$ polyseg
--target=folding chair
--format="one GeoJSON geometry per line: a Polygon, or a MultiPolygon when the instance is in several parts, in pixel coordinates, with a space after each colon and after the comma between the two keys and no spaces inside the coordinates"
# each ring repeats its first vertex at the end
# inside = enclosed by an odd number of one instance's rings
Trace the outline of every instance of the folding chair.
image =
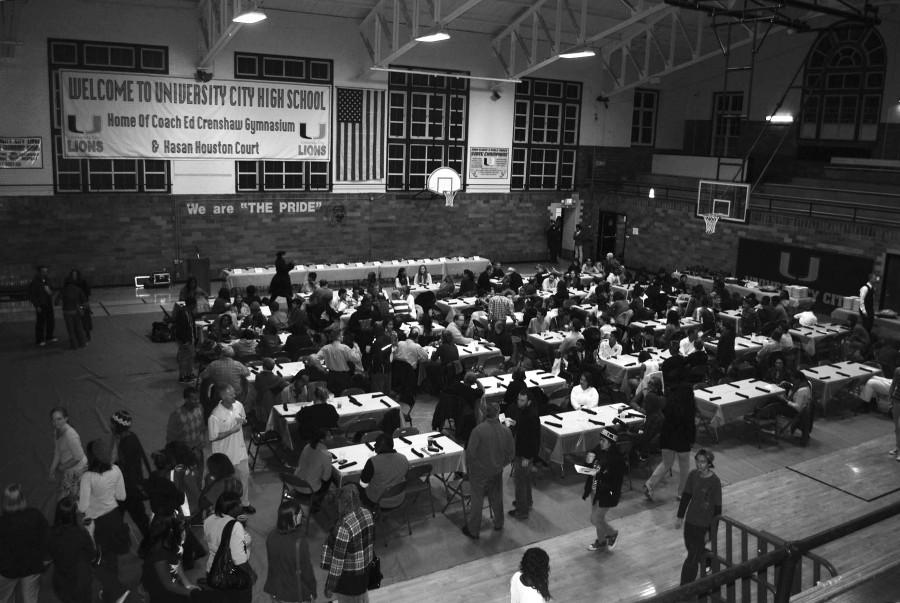
{"type": "Polygon", "coordinates": [[[435,517],[435,511],[434,500],[431,489],[431,476],[433,468],[431,464],[426,464],[413,466],[408,470],[406,478],[406,494],[413,497],[408,504],[414,504],[420,494],[425,494],[428,498],[431,508],[433,517],[435,517]]]}
{"type": "MultiPolygon", "coordinates": [[[[381,525],[386,515],[392,512],[398,512],[402,509],[405,517],[408,529],[408,535],[412,534],[408,511],[406,504],[407,499],[406,494],[407,482],[403,481],[390,487],[383,493],[378,502],[376,510],[376,531],[378,525],[381,525]]],[[[385,546],[387,546],[387,538],[385,538],[385,546]]]]}
{"type": "Polygon", "coordinates": [[[305,532],[308,536],[314,492],[309,483],[291,473],[286,472],[282,472],[278,475],[282,483],[282,487],[281,500],[291,499],[299,502],[302,510],[304,503],[308,509],[304,513],[306,520],[306,528],[305,532]]]}
{"type": "Polygon", "coordinates": [[[257,418],[250,421],[251,432],[250,441],[248,445],[248,453],[250,469],[254,471],[256,462],[258,458],[261,446],[266,446],[282,466],[288,466],[288,464],[282,457],[278,447],[281,443],[281,437],[278,432],[271,430],[267,430],[264,422],[257,418]]]}

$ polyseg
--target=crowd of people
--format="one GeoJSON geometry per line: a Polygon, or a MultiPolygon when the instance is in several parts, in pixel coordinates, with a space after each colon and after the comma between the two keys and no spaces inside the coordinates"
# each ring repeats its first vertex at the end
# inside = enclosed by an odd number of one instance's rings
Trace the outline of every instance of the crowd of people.
{"type": "MultiPolygon", "coordinates": [[[[710,292],[666,272],[633,274],[611,254],[601,262],[575,260],[565,272],[539,265],[531,279],[495,262],[477,276],[467,270],[459,284],[450,275],[434,278],[423,265],[410,277],[402,267],[387,290],[373,273],[360,286],[334,291],[313,272],[297,291],[290,281],[291,264],[280,251],[267,297],[250,287],[240,292],[223,288],[212,302],[192,277],[181,291],[172,322],[184,402],[168,418],[165,448],[148,456],[124,409],[110,416],[111,438],[83,444],[64,407],[50,412],[57,443],[48,473],[58,484],[58,503],[52,528],[29,508],[17,486],[6,488],[0,531],[10,551],[26,538],[46,544],[37,557],[0,565],[3,588],[19,588],[28,601],[47,560],[53,560],[54,589],[61,601],[89,602],[99,589],[103,601],[125,601],[129,590],[119,579],[118,556],[134,548],[144,560],[141,585],[152,601],[248,601],[256,576],[249,562],[251,538],[245,522],[254,513],[245,429],[264,425],[275,403],[304,402],[296,417],[292,468],[300,496],[311,496],[313,515],[332,497],[338,512],[319,563],[329,574],[322,591],[326,599],[363,600],[374,564],[374,514],[407,475],[410,462],[393,448],[401,426],[388,412],[357,485],[339,487],[330,449],[340,428],[332,397],[355,391],[392,391],[410,424],[418,393],[425,389],[439,398],[430,424],[464,445],[470,497],[462,533],[480,540],[484,497],[488,497],[494,530],[503,530],[505,516],[527,522],[532,508],[533,465],[542,463],[540,415],[571,409],[591,409],[603,403],[601,392],[615,391],[646,417],[637,429],[614,424],[601,430],[598,446],[586,454],[584,498],[590,503],[589,522],[597,529],[590,551],[612,551],[620,537],[606,516],[619,502],[628,458],[643,460],[661,450],[661,460],[642,488],[649,501],[678,460],[679,521],[684,518],[685,560],[680,581],[691,582],[703,566],[704,542],[715,535],[716,517],[721,514],[721,485],[713,472],[713,452],[700,450],[689,465],[696,438],[693,387],[751,375],[784,385],[787,393],[756,412],[794,418],[805,442],[809,424],[798,419],[812,405],[809,385],[797,370],[801,354],[787,330],[798,321],[785,293],[763,298],[733,296],[719,279],[710,292]],[[513,373],[502,400],[486,402],[475,371],[461,362],[457,345],[489,341],[502,357],[498,370],[513,373]],[[526,369],[549,369],[565,378],[571,389],[562,407],[552,405],[542,389],[525,384],[526,369]],[[637,375],[614,385],[606,379],[602,361],[635,352],[642,367],[637,375]],[[735,352],[735,337],[754,333],[769,337],[753,362],[735,352]],[[528,345],[527,336],[551,330],[563,332],[561,345],[549,353],[528,345]],[[511,465],[515,494],[512,510],[503,512],[502,473],[511,465]],[[303,361],[305,368],[288,380],[275,369],[288,361],[303,361]],[[444,310],[438,300],[467,297],[466,311],[444,310]],[[636,329],[631,323],[661,318],[667,322],[664,330],[636,329]],[[735,328],[716,320],[722,310],[741,310],[735,328]],[[198,581],[184,572],[205,557],[205,572],[198,581]],[[124,515],[138,528],[139,542],[132,542],[124,515]],[[200,336],[195,322],[202,317],[210,324],[200,336]],[[2,518],[27,510],[14,525],[2,518]],[[716,343],[715,353],[706,352],[707,341],[716,343]],[[202,527],[202,540],[192,529],[202,527]]],[[[269,572],[263,589],[277,601],[314,601],[318,590],[307,542],[298,529],[304,519],[297,499],[287,496],[278,509],[275,528],[266,539],[269,572]]],[[[46,268],[40,268],[30,292],[37,313],[36,342],[53,342],[53,304],[61,301],[72,348],[82,347],[89,338],[89,286],[74,270],[59,293],[51,286],[46,268]]],[[[512,601],[549,600],[549,559],[542,549],[528,549],[510,586],[512,601]]],[[[867,329],[853,320],[843,350],[850,359],[871,359],[875,349],[867,329]]]]}

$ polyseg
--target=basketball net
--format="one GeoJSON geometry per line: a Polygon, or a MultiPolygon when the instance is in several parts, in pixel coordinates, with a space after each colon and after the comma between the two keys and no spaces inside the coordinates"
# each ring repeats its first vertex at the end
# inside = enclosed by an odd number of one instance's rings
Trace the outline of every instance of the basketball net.
{"type": "Polygon", "coordinates": [[[706,228],[705,233],[710,234],[715,233],[715,229],[719,218],[719,214],[703,214],[702,216],[705,221],[706,228]]]}
{"type": "Polygon", "coordinates": [[[443,192],[445,199],[445,207],[454,207],[454,201],[456,194],[459,190],[448,190],[443,192]]]}

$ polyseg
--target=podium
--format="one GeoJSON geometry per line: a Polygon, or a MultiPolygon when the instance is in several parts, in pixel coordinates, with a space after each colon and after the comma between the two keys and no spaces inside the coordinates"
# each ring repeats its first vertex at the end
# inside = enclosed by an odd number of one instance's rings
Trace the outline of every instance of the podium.
{"type": "Polygon", "coordinates": [[[186,277],[194,276],[196,278],[198,287],[213,296],[213,292],[210,289],[210,258],[198,257],[187,258],[186,263],[186,277]]]}

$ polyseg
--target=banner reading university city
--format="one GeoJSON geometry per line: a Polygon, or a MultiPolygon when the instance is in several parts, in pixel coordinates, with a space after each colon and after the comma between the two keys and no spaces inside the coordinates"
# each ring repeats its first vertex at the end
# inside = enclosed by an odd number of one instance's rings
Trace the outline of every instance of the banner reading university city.
{"type": "Polygon", "coordinates": [[[331,86],[223,80],[203,83],[184,78],[131,74],[61,71],[62,124],[64,155],[69,158],[127,158],[285,160],[329,161],[331,157],[331,86]]]}

